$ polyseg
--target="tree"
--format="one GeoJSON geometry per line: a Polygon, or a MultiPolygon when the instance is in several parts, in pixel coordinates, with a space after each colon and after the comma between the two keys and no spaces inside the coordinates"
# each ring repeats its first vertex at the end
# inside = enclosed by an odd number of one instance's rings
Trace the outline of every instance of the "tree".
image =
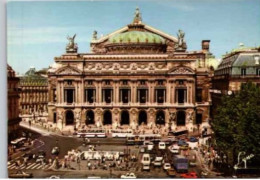
{"type": "Polygon", "coordinates": [[[244,151],[247,155],[251,154],[258,155],[260,154],[260,88],[253,84],[254,83],[249,82],[241,86],[241,90],[237,93],[230,96],[224,96],[221,101],[221,105],[218,106],[217,111],[215,118],[212,123],[212,128],[214,132],[214,136],[216,148],[221,152],[227,155],[232,166],[237,163],[236,159],[239,152],[244,151]]]}

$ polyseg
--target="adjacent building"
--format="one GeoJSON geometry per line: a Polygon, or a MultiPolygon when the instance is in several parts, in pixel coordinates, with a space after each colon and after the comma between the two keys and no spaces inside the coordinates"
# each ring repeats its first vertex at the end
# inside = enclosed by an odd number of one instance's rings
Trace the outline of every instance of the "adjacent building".
{"type": "Polygon", "coordinates": [[[246,47],[241,43],[239,48],[235,49],[223,56],[222,60],[214,74],[213,83],[212,97],[213,101],[212,111],[212,115],[214,115],[216,110],[217,105],[221,103],[221,97],[224,95],[231,95],[235,93],[240,90],[241,84],[245,83],[250,81],[260,86],[260,48],[254,48],[246,47]]]}
{"type": "Polygon", "coordinates": [[[29,114],[34,116],[41,113],[46,112],[47,112],[48,96],[48,81],[46,76],[45,78],[41,73],[43,73],[44,71],[40,73],[38,73],[35,68],[31,67],[24,75],[20,77],[20,81],[19,85],[21,90],[20,95],[21,99],[20,100],[20,111],[21,115],[29,114]]]}
{"type": "Polygon", "coordinates": [[[120,126],[130,127],[135,128],[140,125],[154,126],[157,125],[166,126],[170,129],[174,130],[178,128],[188,129],[189,131],[202,130],[203,127],[209,127],[211,98],[210,94],[212,71],[207,65],[206,56],[209,52],[209,40],[202,41],[202,49],[197,51],[187,51],[187,45],[184,38],[185,34],[180,29],[177,37],[172,36],[148,25],[143,23],[139,9],[136,9],[135,15],[132,23],[105,36],[99,37],[95,30],[90,44],[91,48],[91,53],[78,53],[78,47],[74,40],[76,36],[68,37],[69,42],[66,48],[66,53],[60,56],[54,58],[55,64],[51,66],[48,72],[48,88],[49,100],[48,107],[49,121],[55,124],[61,129],[67,126],[95,125],[99,127],[106,126],[113,128],[120,126]]]}
{"type": "Polygon", "coordinates": [[[18,87],[19,79],[20,78],[16,77],[15,72],[12,68],[11,66],[7,65],[8,91],[8,114],[8,135],[9,141],[17,136],[17,131],[19,127],[19,123],[21,120],[21,118],[19,118],[19,91],[18,87]]]}

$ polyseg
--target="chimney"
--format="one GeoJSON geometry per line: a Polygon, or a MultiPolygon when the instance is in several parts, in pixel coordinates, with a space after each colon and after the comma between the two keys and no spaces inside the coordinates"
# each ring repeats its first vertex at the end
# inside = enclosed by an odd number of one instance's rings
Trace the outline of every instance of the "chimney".
{"type": "Polygon", "coordinates": [[[202,40],[202,51],[206,53],[208,53],[209,52],[210,40],[202,40]]]}

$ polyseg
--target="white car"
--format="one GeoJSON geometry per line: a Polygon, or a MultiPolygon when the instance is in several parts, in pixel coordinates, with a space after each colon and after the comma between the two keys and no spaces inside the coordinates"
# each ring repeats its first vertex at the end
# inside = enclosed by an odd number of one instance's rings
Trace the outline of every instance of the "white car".
{"type": "Polygon", "coordinates": [[[166,146],[165,142],[159,142],[158,147],[160,150],[165,150],[166,148],[166,146]]]}
{"type": "Polygon", "coordinates": [[[150,171],[150,165],[144,164],[142,168],[143,171],[150,171]]]}
{"type": "Polygon", "coordinates": [[[163,168],[165,170],[167,170],[171,168],[171,164],[169,163],[164,163],[163,168]]]}
{"type": "Polygon", "coordinates": [[[150,165],[151,161],[150,154],[143,154],[141,162],[143,165],[150,165]]]}
{"type": "Polygon", "coordinates": [[[147,150],[150,151],[153,149],[154,145],[154,143],[153,142],[149,142],[149,144],[147,146],[147,150]]]}
{"type": "Polygon", "coordinates": [[[180,147],[177,145],[173,145],[168,148],[169,149],[171,153],[178,154],[179,152],[180,147]]]}
{"type": "Polygon", "coordinates": [[[153,165],[159,167],[157,166],[162,166],[163,157],[156,157],[153,163],[153,165]]]}
{"type": "Polygon", "coordinates": [[[121,175],[121,178],[126,179],[136,179],[137,178],[135,174],[133,173],[128,173],[124,175],[121,175]]]}

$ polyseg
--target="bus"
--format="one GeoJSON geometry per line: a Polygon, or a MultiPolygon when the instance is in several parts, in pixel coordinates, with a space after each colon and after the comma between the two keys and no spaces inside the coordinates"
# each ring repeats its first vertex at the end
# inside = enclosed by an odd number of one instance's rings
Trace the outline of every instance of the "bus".
{"type": "Polygon", "coordinates": [[[168,132],[168,138],[170,138],[182,136],[186,136],[188,134],[188,130],[185,129],[185,130],[172,131],[168,132]]]}
{"type": "Polygon", "coordinates": [[[128,135],[127,137],[126,144],[129,145],[142,145],[144,141],[150,141],[156,143],[160,141],[161,139],[161,135],[157,134],[145,134],[143,135],[128,135]]]}
{"type": "Polygon", "coordinates": [[[143,142],[145,141],[158,142],[161,140],[161,135],[159,134],[143,134],[145,135],[140,135],[139,138],[140,141],[143,142]]]}
{"type": "Polygon", "coordinates": [[[188,159],[185,157],[181,155],[174,155],[173,160],[173,165],[176,170],[178,173],[181,172],[188,172],[188,159]]]}
{"type": "Polygon", "coordinates": [[[23,146],[26,139],[27,138],[22,137],[17,139],[16,139],[12,141],[11,140],[11,145],[15,148],[19,148],[19,147],[23,146]]]}
{"type": "Polygon", "coordinates": [[[116,130],[111,130],[112,137],[115,138],[126,138],[128,136],[133,134],[133,131],[130,129],[118,129],[116,130]]]}
{"type": "Polygon", "coordinates": [[[86,130],[81,130],[77,133],[77,137],[83,137],[81,138],[87,137],[91,137],[89,138],[93,137],[91,138],[97,137],[102,138],[107,137],[106,133],[104,129],[90,129],[86,130]]]}

